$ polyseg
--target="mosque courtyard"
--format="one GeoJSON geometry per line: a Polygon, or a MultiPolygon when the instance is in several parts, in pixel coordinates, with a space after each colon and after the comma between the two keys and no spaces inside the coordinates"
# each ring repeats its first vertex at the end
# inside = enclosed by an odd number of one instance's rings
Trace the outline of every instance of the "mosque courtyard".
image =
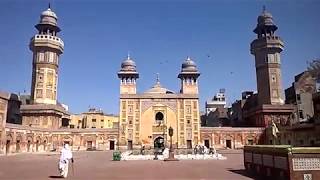
{"type": "MultiPolygon", "coordinates": [[[[168,162],[151,160],[147,161],[112,161],[112,152],[99,151],[81,152],[75,152],[74,155],[75,162],[73,168],[70,166],[68,179],[83,179],[87,180],[92,179],[128,179],[132,180],[137,179],[200,179],[218,179],[238,180],[253,179],[245,174],[243,163],[243,154],[241,150],[227,150],[218,152],[226,156],[228,160],[186,160],[174,162],[168,162]]],[[[0,179],[10,180],[13,179],[58,179],[57,163],[59,156],[56,152],[47,154],[22,154],[6,156],[0,156],[0,179]]]]}

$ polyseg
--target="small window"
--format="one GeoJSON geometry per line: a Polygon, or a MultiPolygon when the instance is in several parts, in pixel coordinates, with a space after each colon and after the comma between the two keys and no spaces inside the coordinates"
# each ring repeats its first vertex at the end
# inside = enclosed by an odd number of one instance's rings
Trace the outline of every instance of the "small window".
{"type": "Polygon", "coordinates": [[[128,116],[128,123],[131,124],[133,123],[133,116],[128,116]]]}
{"type": "Polygon", "coordinates": [[[272,74],[271,77],[272,82],[275,83],[276,81],[276,74],[272,74]]]}
{"type": "Polygon", "coordinates": [[[301,101],[301,98],[300,94],[297,94],[296,97],[298,103],[302,102],[301,101]]]}
{"type": "Polygon", "coordinates": [[[304,110],[299,110],[299,118],[303,119],[304,118],[303,111],[304,110]]]}
{"type": "Polygon", "coordinates": [[[158,120],[162,121],[164,118],[164,116],[162,112],[157,112],[155,117],[156,121],[160,121],[158,120]]]}
{"type": "Polygon", "coordinates": [[[96,122],[96,119],[92,119],[92,122],[96,122]]]}
{"type": "Polygon", "coordinates": [[[129,108],[129,113],[132,113],[133,111],[133,106],[131,105],[127,108],[129,108]]]}

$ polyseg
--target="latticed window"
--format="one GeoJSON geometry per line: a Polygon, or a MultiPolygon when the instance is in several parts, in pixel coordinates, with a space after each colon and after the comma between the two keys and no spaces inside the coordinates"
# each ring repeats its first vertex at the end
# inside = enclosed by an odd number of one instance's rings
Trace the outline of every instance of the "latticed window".
{"type": "Polygon", "coordinates": [[[187,114],[191,114],[191,107],[192,106],[188,105],[187,104],[186,109],[187,114]]]}
{"type": "Polygon", "coordinates": [[[133,112],[133,105],[129,105],[128,107],[128,111],[131,115],[133,112]]]}
{"type": "Polygon", "coordinates": [[[194,129],[197,130],[198,129],[198,125],[196,124],[194,124],[194,129]]]}
{"type": "Polygon", "coordinates": [[[180,109],[184,109],[184,104],[182,100],[180,103],[180,109]]]}
{"type": "Polygon", "coordinates": [[[198,112],[197,111],[193,111],[193,118],[198,118],[198,112]]]}
{"type": "Polygon", "coordinates": [[[133,116],[128,116],[128,123],[131,124],[133,123],[133,116]]]}
{"type": "Polygon", "coordinates": [[[42,98],[43,96],[42,89],[37,89],[36,92],[36,97],[38,98],[42,98]]]}
{"type": "Polygon", "coordinates": [[[43,125],[47,125],[48,123],[48,118],[50,117],[43,117],[43,125]]]}
{"type": "Polygon", "coordinates": [[[50,98],[50,100],[53,96],[52,97],[52,93],[51,89],[46,89],[46,98],[50,98]]]}
{"type": "Polygon", "coordinates": [[[122,109],[125,110],[126,108],[126,101],[122,101],[122,109]]]}
{"type": "Polygon", "coordinates": [[[184,124],[182,122],[180,125],[180,130],[183,131],[184,131],[184,124]]]}
{"type": "Polygon", "coordinates": [[[40,51],[38,54],[38,62],[43,62],[44,60],[44,51],[40,51]]]}
{"type": "Polygon", "coordinates": [[[197,109],[197,101],[193,101],[193,108],[196,109],[197,109]]]}

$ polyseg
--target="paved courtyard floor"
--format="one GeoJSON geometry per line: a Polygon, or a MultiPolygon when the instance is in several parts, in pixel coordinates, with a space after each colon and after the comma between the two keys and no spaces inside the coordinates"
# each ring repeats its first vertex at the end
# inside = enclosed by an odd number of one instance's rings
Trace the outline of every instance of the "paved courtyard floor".
{"type": "MultiPolygon", "coordinates": [[[[226,151],[219,152],[228,158],[227,160],[187,160],[175,162],[153,161],[155,160],[143,161],[111,161],[112,157],[112,152],[75,152],[74,157],[75,161],[74,166],[74,171],[70,168],[68,179],[82,179],[86,180],[101,179],[107,180],[120,179],[138,180],[147,179],[175,179],[173,180],[182,179],[202,179],[213,179],[217,180],[221,179],[232,180],[241,180],[252,179],[244,174],[243,157],[242,151],[236,150],[228,150],[226,151]]],[[[59,154],[18,154],[20,155],[0,156],[0,180],[23,179],[42,179],[57,179],[58,177],[57,163],[59,158],[59,154]]]]}

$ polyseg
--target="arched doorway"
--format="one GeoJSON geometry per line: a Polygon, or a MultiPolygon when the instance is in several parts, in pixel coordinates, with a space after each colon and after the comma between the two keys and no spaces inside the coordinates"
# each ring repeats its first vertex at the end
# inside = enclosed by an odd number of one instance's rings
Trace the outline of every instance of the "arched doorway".
{"type": "Polygon", "coordinates": [[[114,150],[115,148],[115,141],[114,140],[110,140],[109,143],[109,150],[114,150]]]}
{"type": "Polygon", "coordinates": [[[158,149],[156,148],[164,150],[165,146],[164,145],[164,138],[160,136],[158,137],[154,140],[154,149],[158,149]]]}
{"type": "Polygon", "coordinates": [[[31,144],[31,140],[28,140],[27,143],[27,152],[30,152],[31,144]]]}
{"type": "Polygon", "coordinates": [[[16,153],[19,153],[20,151],[20,142],[22,141],[18,140],[16,142],[16,153]]]}
{"type": "Polygon", "coordinates": [[[35,141],[36,150],[35,151],[37,152],[41,149],[39,149],[41,141],[41,139],[39,135],[37,138],[36,136],[36,143],[35,141]]]}
{"type": "Polygon", "coordinates": [[[43,141],[43,150],[46,151],[47,149],[47,140],[45,138],[43,141]]]}
{"type": "Polygon", "coordinates": [[[36,152],[40,151],[39,150],[40,140],[36,140],[36,152]]]}
{"type": "Polygon", "coordinates": [[[6,140],[6,154],[7,154],[11,153],[12,149],[11,151],[11,145],[13,144],[13,140],[12,135],[8,134],[6,140]]]}
{"type": "Polygon", "coordinates": [[[11,144],[10,140],[7,140],[6,143],[6,154],[9,154],[10,152],[10,142],[11,144]]]}
{"type": "Polygon", "coordinates": [[[18,153],[21,151],[21,150],[22,136],[20,135],[19,134],[16,138],[16,148],[15,152],[18,153]]]}
{"type": "Polygon", "coordinates": [[[205,139],[204,141],[204,145],[208,148],[210,148],[210,140],[209,139],[205,139]]]}

